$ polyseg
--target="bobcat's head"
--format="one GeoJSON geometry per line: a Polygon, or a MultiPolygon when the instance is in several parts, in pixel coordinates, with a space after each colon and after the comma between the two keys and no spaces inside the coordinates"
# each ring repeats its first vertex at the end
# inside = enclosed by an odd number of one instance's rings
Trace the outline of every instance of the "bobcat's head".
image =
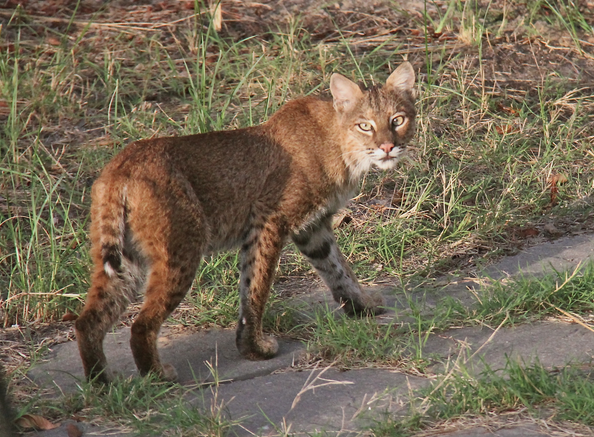
{"type": "Polygon", "coordinates": [[[332,74],[330,87],[333,98],[333,105],[338,114],[341,128],[345,130],[346,141],[343,145],[343,158],[354,178],[358,178],[374,165],[382,169],[390,169],[394,167],[403,154],[415,131],[415,94],[414,90],[415,74],[410,63],[404,61],[389,77],[383,87],[375,86],[365,90],[340,74],[332,74]]]}

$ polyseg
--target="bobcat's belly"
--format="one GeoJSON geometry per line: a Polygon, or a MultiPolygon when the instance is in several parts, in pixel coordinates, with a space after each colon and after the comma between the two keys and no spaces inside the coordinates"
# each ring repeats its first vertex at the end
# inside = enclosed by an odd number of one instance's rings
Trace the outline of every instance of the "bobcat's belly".
{"type": "Polygon", "coordinates": [[[205,250],[204,255],[213,255],[220,252],[232,250],[241,246],[242,242],[241,234],[244,232],[238,232],[233,229],[227,229],[223,229],[215,230],[212,232],[205,250]]]}

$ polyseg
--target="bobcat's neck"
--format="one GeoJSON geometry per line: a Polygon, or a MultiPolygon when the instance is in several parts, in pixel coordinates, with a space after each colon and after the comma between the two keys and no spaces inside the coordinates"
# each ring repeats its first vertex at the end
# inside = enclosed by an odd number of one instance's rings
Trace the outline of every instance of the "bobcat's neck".
{"type": "Polygon", "coordinates": [[[293,164],[309,174],[310,178],[320,178],[320,182],[332,183],[339,187],[351,186],[355,183],[344,158],[344,133],[341,128],[338,116],[331,101],[322,100],[314,97],[305,97],[287,103],[268,120],[262,127],[273,140],[290,154],[293,160],[293,164]]]}

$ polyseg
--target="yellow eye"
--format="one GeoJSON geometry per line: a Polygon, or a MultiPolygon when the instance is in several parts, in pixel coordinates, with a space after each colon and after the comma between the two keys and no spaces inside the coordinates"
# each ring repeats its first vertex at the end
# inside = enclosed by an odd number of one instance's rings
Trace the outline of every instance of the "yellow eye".
{"type": "Polygon", "coordinates": [[[395,116],[392,120],[392,125],[395,129],[396,128],[402,125],[405,121],[405,117],[402,115],[397,115],[399,116],[395,116]]]}
{"type": "Polygon", "coordinates": [[[362,122],[357,125],[359,129],[365,132],[368,132],[372,130],[373,128],[371,124],[367,122],[362,122]]]}

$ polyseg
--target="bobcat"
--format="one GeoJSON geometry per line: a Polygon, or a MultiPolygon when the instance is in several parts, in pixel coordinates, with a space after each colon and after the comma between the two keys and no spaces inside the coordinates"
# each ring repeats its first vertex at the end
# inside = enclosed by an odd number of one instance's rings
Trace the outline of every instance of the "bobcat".
{"type": "Polygon", "coordinates": [[[85,307],[74,326],[86,377],[104,382],[111,380],[102,346],[106,333],[137,294],[144,291],[145,301],[132,327],[130,344],[136,364],[142,376],[152,371],[164,380],[176,380],[176,372],[173,366],[161,363],[156,345],[157,335],[164,320],[178,305],[190,288],[203,255],[240,246],[241,263],[239,320],[236,333],[236,343],[241,355],[253,360],[272,358],[278,350],[277,340],[262,333],[262,318],[281,250],[289,237],[313,266],[349,315],[381,313],[382,298],[363,291],[337,246],[332,229],[332,217],[352,195],[361,176],[373,166],[388,170],[395,166],[415,131],[415,73],[410,63],[404,62],[389,77],[385,85],[365,90],[340,74],[333,74],[329,83],[333,101],[307,97],[288,102],[264,124],[255,127],[187,136],[142,140],[130,144],[107,165],[92,188],[91,225],[92,256],[94,271],[85,307]]]}

